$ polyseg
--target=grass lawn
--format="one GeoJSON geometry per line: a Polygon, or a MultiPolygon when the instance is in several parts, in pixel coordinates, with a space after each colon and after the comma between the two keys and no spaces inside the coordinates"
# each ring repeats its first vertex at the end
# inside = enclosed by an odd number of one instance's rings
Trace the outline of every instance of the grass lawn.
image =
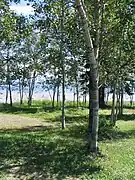
{"type": "MultiPolygon", "coordinates": [[[[86,138],[87,120],[87,116],[88,110],[80,108],[81,109],[67,108],[66,113],[66,121],[67,127],[65,130],[61,130],[60,125],[60,118],[61,114],[60,110],[52,111],[54,110],[44,110],[35,104],[32,108],[28,108],[24,106],[20,108],[17,105],[12,108],[7,107],[1,108],[0,119],[0,179],[4,180],[8,179],[9,180],[29,180],[27,179],[36,180],[51,180],[55,179],[62,180],[67,179],[72,180],[76,179],[111,180],[134,180],[135,178],[135,109],[130,109],[130,114],[124,114],[117,122],[117,128],[112,132],[110,137],[104,139],[100,138],[99,146],[104,156],[94,157],[87,152],[86,138]],[[2,122],[4,116],[10,124],[7,124],[7,129],[2,122]],[[21,126],[15,124],[19,121],[21,124],[21,126]]],[[[109,115],[110,110],[100,110],[100,118],[103,118],[109,115]]],[[[124,112],[129,112],[126,108],[124,112]]]]}

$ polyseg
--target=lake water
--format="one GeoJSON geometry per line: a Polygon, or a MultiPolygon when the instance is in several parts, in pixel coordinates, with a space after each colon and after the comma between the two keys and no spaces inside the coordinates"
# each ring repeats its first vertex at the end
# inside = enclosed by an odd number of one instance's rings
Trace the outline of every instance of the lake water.
{"type": "MultiPolygon", "coordinates": [[[[44,90],[40,88],[35,88],[33,96],[33,100],[51,100],[50,95],[49,97],[49,93],[44,90]]],[[[66,89],[65,92],[66,96],[64,97],[66,97],[66,101],[73,101],[74,98],[73,91],[69,90],[71,89],[66,89]]],[[[14,89],[12,92],[13,102],[18,102],[19,100],[19,93],[18,89],[14,89]]],[[[5,101],[6,94],[6,90],[1,88],[0,91],[0,103],[4,103],[5,101]]],[[[130,96],[129,96],[126,94],[124,94],[124,101],[130,101],[130,96]]],[[[28,92],[29,91],[25,90],[24,97],[25,101],[26,100],[28,99],[28,92]]],[[[112,99],[112,94],[109,94],[109,101],[113,100],[112,99]]],[[[133,101],[135,102],[135,94],[133,97],[133,101]]],[[[80,101],[82,101],[82,99],[83,99],[81,95],[80,96],[80,101]]],[[[52,97],[52,91],[50,91],[51,95],[52,97]]],[[[87,99],[88,101],[88,97],[87,95],[87,99]]],[[[61,100],[61,95],[60,98],[61,100]]],[[[106,101],[106,96],[105,99],[106,101]]]]}

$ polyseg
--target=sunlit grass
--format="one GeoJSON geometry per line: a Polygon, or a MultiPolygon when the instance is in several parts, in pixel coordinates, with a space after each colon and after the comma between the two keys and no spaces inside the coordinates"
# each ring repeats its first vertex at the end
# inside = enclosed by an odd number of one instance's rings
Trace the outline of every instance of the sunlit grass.
{"type": "MultiPolygon", "coordinates": [[[[69,179],[78,179],[111,180],[135,180],[135,114],[126,114],[118,119],[116,126],[117,126],[109,136],[105,136],[105,132],[102,132],[103,140],[100,136],[99,147],[103,155],[104,156],[93,157],[87,150],[86,136],[87,134],[88,108],[77,108],[71,107],[65,109],[66,115],[66,123],[67,125],[65,130],[61,130],[60,126],[42,126],[37,128],[33,127],[29,128],[25,128],[25,124],[18,129],[12,127],[12,130],[4,129],[0,128],[0,178],[2,180],[10,178],[11,180],[24,179],[32,179],[36,180],[41,179],[45,179],[49,180],[56,179],[60,180],[69,179]]],[[[1,115],[8,113],[8,115],[18,115],[31,118],[35,117],[44,122],[48,121],[53,124],[58,122],[60,125],[61,117],[61,109],[49,109],[45,110],[41,102],[36,103],[29,109],[25,104],[20,108],[18,104],[14,105],[13,109],[9,107],[1,112],[1,115]]],[[[99,110],[100,118],[108,118],[110,113],[109,109],[99,110]]]]}

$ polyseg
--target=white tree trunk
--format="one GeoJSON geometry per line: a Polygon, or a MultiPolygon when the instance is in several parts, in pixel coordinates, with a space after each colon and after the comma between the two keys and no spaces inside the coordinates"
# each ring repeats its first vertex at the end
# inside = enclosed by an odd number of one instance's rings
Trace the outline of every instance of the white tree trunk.
{"type": "Polygon", "coordinates": [[[64,29],[64,0],[61,0],[61,28],[60,26],[61,30],[61,40],[60,44],[61,42],[60,47],[60,55],[62,67],[62,121],[61,119],[62,123],[62,129],[65,129],[65,69],[64,65],[65,67],[64,56],[63,52],[64,48],[64,41],[63,43],[64,37],[64,31],[63,33],[64,29]]]}
{"type": "Polygon", "coordinates": [[[28,101],[28,105],[31,106],[32,104],[32,99],[35,85],[36,71],[34,71],[32,76],[29,80],[28,82],[29,88],[29,92],[28,101]]]}
{"type": "Polygon", "coordinates": [[[121,85],[121,93],[120,106],[120,115],[123,115],[123,93],[124,95],[123,89],[123,85],[121,85]]]}
{"type": "Polygon", "coordinates": [[[116,91],[116,84],[114,84],[113,94],[112,99],[112,104],[111,117],[111,122],[114,126],[115,116],[115,105],[116,91]]]}
{"type": "MultiPolygon", "coordinates": [[[[89,27],[88,20],[84,5],[82,1],[83,0],[76,0],[76,6],[78,10],[80,16],[82,20],[82,25],[84,30],[84,34],[85,42],[88,54],[88,62],[90,66],[90,70],[89,89],[89,93],[90,99],[89,97],[90,102],[89,111],[89,137],[88,142],[89,146],[89,150],[93,152],[97,152],[98,150],[98,146],[97,142],[98,138],[98,122],[99,118],[98,113],[99,108],[98,91],[98,64],[96,60],[98,53],[98,52],[95,52],[94,49],[90,32],[89,27]]],[[[96,50],[98,51],[98,49],[96,50]]]]}

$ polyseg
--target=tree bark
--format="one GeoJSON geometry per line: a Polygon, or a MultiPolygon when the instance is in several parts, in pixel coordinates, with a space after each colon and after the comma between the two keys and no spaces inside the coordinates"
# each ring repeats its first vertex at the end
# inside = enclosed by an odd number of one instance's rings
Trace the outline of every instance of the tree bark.
{"type": "Polygon", "coordinates": [[[63,51],[64,49],[64,41],[63,43],[64,37],[64,0],[61,0],[61,28],[60,26],[61,31],[61,35],[60,50],[60,55],[62,67],[62,121],[61,119],[62,123],[62,129],[65,129],[65,69],[64,64],[65,66],[64,57],[63,51]]]}
{"type": "Polygon", "coordinates": [[[59,101],[60,93],[59,88],[60,84],[58,82],[57,87],[57,109],[59,106],[59,101]]]}
{"type": "Polygon", "coordinates": [[[76,92],[77,102],[76,100],[77,104],[77,109],[79,106],[79,95],[78,82],[76,77],[76,92]]]}
{"type": "Polygon", "coordinates": [[[98,48],[96,52],[94,50],[91,35],[89,29],[88,19],[87,16],[84,5],[81,0],[76,0],[76,6],[78,10],[80,16],[82,20],[82,25],[84,30],[84,34],[85,42],[87,50],[88,56],[88,61],[90,66],[89,83],[90,87],[89,85],[89,130],[88,128],[89,134],[88,145],[89,151],[94,152],[96,153],[98,150],[98,142],[97,144],[98,136],[98,122],[99,118],[98,113],[99,108],[98,91],[98,64],[96,59],[98,55],[98,48]]]}
{"type": "Polygon", "coordinates": [[[105,107],[105,87],[103,86],[102,85],[99,89],[99,107],[101,108],[105,107]]]}
{"type": "Polygon", "coordinates": [[[117,101],[116,102],[116,111],[114,120],[113,124],[115,127],[116,123],[116,122],[118,118],[118,113],[120,100],[119,97],[119,91],[117,89],[116,97],[117,101]]]}
{"type": "Polygon", "coordinates": [[[8,86],[6,89],[6,95],[5,104],[7,104],[8,100],[8,86]]]}
{"type": "Polygon", "coordinates": [[[76,94],[75,89],[74,87],[73,98],[73,105],[75,108],[75,98],[76,94]]]}
{"type": "Polygon", "coordinates": [[[10,101],[10,105],[11,107],[13,103],[12,102],[12,95],[11,84],[9,82],[9,89],[10,101]]]}
{"type": "Polygon", "coordinates": [[[83,107],[87,108],[86,107],[86,94],[87,93],[83,94],[83,107]]]}
{"type": "Polygon", "coordinates": [[[112,105],[111,118],[111,122],[114,126],[115,122],[115,103],[116,89],[116,85],[114,85],[114,87],[112,99],[112,105]]]}
{"type": "Polygon", "coordinates": [[[120,105],[120,115],[123,115],[123,93],[124,95],[122,84],[121,86],[121,92],[120,105]]]}
{"type": "Polygon", "coordinates": [[[29,80],[28,82],[29,86],[29,91],[28,102],[28,106],[31,106],[32,104],[32,98],[35,84],[36,72],[35,70],[33,73],[33,75],[29,80]]]}
{"type": "Polygon", "coordinates": [[[109,93],[109,90],[107,90],[106,101],[106,105],[108,105],[109,95],[110,91],[109,93]]]}
{"type": "Polygon", "coordinates": [[[54,108],[55,97],[56,89],[56,85],[54,85],[53,94],[52,104],[52,108],[54,108]]]}
{"type": "Polygon", "coordinates": [[[24,89],[24,78],[21,83],[21,78],[19,81],[19,87],[20,101],[20,105],[24,104],[23,103],[23,99],[24,89]]]}
{"type": "Polygon", "coordinates": [[[50,97],[51,103],[52,101],[52,97],[49,87],[47,85],[47,90],[50,97]]]}

